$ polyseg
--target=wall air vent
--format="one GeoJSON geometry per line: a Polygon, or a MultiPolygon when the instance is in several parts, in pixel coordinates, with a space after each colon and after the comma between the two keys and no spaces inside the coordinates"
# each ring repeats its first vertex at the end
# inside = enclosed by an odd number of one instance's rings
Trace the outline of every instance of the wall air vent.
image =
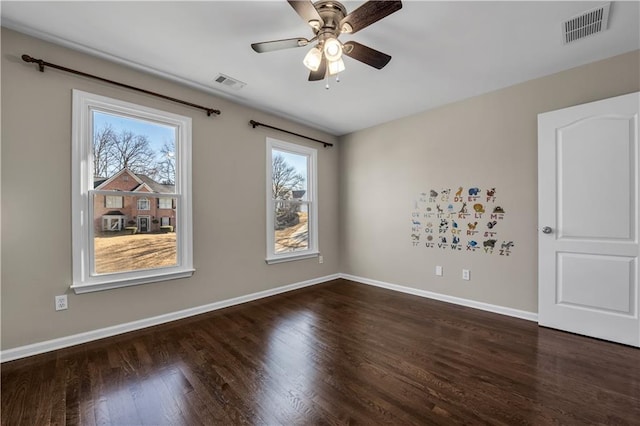
{"type": "Polygon", "coordinates": [[[610,7],[611,3],[609,2],[597,7],[586,11],[569,19],[562,23],[563,35],[563,44],[568,44],[593,35],[603,31],[607,29],[610,7]]]}
{"type": "Polygon", "coordinates": [[[214,82],[224,86],[236,90],[240,90],[247,84],[245,83],[221,73],[215,77],[214,82]]]}

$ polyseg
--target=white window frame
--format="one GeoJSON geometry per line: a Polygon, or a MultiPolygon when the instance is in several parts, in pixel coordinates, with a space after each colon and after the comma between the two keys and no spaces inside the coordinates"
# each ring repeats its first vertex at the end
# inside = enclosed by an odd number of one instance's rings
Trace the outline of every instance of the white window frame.
{"type": "Polygon", "coordinates": [[[102,215],[102,231],[120,231],[124,228],[125,216],[107,215],[102,215]],[[112,228],[109,224],[114,222],[112,221],[116,221],[117,226],[112,228]]]}
{"type": "Polygon", "coordinates": [[[144,197],[143,198],[139,198],[137,201],[137,210],[142,211],[149,211],[150,209],[150,202],[148,198],[144,197]],[[145,206],[141,207],[141,201],[143,204],[146,203],[146,208],[144,207],[145,206]]]}
{"type": "Polygon", "coordinates": [[[124,197],[120,196],[112,195],[105,195],[105,208],[114,208],[112,209],[124,208],[124,197]],[[116,199],[120,199],[117,206],[111,205],[116,199]]]}
{"type": "MultiPolygon", "coordinates": [[[[193,271],[191,164],[191,118],[147,107],[78,90],[73,90],[72,147],[72,230],[73,280],[71,286],[75,293],[84,293],[193,276],[193,271]],[[94,236],[93,215],[93,197],[100,195],[111,195],[112,191],[95,191],[93,187],[93,160],[92,156],[93,116],[94,111],[129,117],[171,126],[176,129],[176,161],[178,172],[176,179],[175,194],[162,194],[176,199],[176,227],[179,231],[176,242],[177,248],[177,261],[175,266],[104,274],[94,274],[93,240],[94,236]]],[[[140,195],[137,193],[122,193],[123,196],[140,195]]]]}
{"type": "Polygon", "coordinates": [[[173,205],[173,201],[172,198],[164,197],[160,197],[158,203],[158,209],[172,209],[173,205]],[[168,207],[166,207],[166,206],[168,203],[168,207]],[[163,208],[163,204],[165,205],[163,208]]]}
{"type": "Polygon", "coordinates": [[[317,153],[316,149],[271,138],[267,138],[266,159],[266,201],[267,207],[266,228],[267,254],[265,259],[267,264],[271,264],[317,257],[319,253],[318,244],[318,221],[317,178],[317,153]],[[274,233],[275,213],[275,201],[273,197],[272,176],[273,149],[307,157],[307,191],[306,196],[307,200],[303,203],[308,205],[308,224],[309,240],[307,250],[282,253],[275,253],[275,237],[274,233]]]}

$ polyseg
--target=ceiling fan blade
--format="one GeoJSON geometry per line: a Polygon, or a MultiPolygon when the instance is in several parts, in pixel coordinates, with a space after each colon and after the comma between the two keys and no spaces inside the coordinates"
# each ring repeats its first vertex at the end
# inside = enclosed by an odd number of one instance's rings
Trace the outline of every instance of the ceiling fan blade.
{"type": "Polygon", "coordinates": [[[352,34],[370,25],[395,12],[402,8],[402,1],[384,1],[370,0],[359,7],[343,18],[340,23],[340,28],[343,32],[352,34]]]}
{"type": "Polygon", "coordinates": [[[306,46],[309,42],[309,40],[302,38],[294,38],[290,39],[277,40],[257,43],[251,44],[251,48],[258,53],[262,53],[291,48],[306,46]]]}
{"type": "Polygon", "coordinates": [[[350,41],[343,44],[343,53],[352,58],[378,69],[382,69],[391,60],[391,56],[361,44],[354,41],[350,41]]]}
{"type": "Polygon", "coordinates": [[[310,21],[317,21],[319,25],[318,28],[322,27],[324,23],[323,19],[321,17],[310,0],[288,0],[288,2],[305,22],[310,23],[310,21]]]}
{"type": "Polygon", "coordinates": [[[320,65],[317,71],[312,71],[310,72],[308,80],[311,81],[319,81],[324,79],[327,71],[327,63],[326,59],[323,54],[323,56],[320,65]]]}

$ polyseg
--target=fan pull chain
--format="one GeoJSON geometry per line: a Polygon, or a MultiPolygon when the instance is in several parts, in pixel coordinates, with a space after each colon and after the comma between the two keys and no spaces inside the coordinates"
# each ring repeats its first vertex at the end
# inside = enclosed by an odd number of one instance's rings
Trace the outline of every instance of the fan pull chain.
{"type": "MultiPolygon", "coordinates": [[[[329,80],[329,75],[327,75],[326,80],[327,81],[325,87],[325,89],[329,90],[330,89],[329,80]]],[[[336,77],[336,83],[339,83],[340,81],[339,73],[336,77]]]]}

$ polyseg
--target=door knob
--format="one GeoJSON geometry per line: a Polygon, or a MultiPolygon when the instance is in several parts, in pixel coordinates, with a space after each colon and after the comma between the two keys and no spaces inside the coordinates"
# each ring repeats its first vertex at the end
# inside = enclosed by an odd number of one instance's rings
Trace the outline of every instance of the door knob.
{"type": "Polygon", "coordinates": [[[552,228],[548,226],[546,226],[542,228],[542,232],[545,234],[549,234],[552,233],[552,228]]]}

